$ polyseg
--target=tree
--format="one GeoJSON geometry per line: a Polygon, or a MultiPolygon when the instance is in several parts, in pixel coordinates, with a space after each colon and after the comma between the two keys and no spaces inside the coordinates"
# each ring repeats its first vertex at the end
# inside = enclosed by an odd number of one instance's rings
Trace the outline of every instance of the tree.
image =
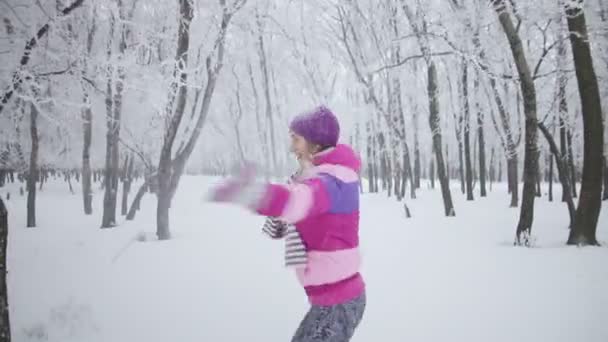
{"type": "Polygon", "coordinates": [[[525,119],[525,143],[524,166],[524,187],[519,221],[516,232],[516,238],[515,243],[518,245],[528,245],[533,221],[536,179],[538,175],[538,158],[536,98],[536,90],[528,64],[521,39],[514,25],[504,0],[493,0],[492,5],[497,14],[502,27],[508,40],[520,80],[521,91],[523,95],[525,119]]]}
{"type": "Polygon", "coordinates": [[[480,197],[487,197],[486,182],[487,175],[485,145],[484,122],[484,116],[479,99],[481,95],[479,88],[479,75],[480,74],[476,73],[474,82],[475,96],[475,105],[477,113],[477,132],[479,155],[479,169],[480,191],[480,197]]]}
{"type": "Polygon", "coordinates": [[[8,271],[7,270],[7,256],[8,234],[8,211],[1,197],[0,200],[0,342],[11,342],[11,336],[9,312],[8,289],[6,280],[8,271]]]}
{"type": "Polygon", "coordinates": [[[256,20],[258,31],[258,53],[263,82],[263,86],[265,102],[265,112],[269,125],[268,129],[270,134],[270,146],[272,146],[270,153],[272,157],[272,164],[271,169],[276,171],[278,166],[277,161],[275,130],[274,119],[272,111],[272,103],[270,93],[270,81],[264,38],[263,31],[265,22],[261,18],[260,14],[256,10],[256,20]]]}
{"type": "Polygon", "coordinates": [[[576,245],[598,245],[596,237],[597,222],[601,208],[601,203],[603,147],[604,145],[602,111],[598,83],[592,60],[591,51],[585,16],[583,9],[583,0],[565,1],[564,8],[567,19],[580,99],[581,103],[584,129],[584,149],[583,174],[579,200],[574,225],[571,229],[567,244],[576,245]]]}
{"type": "Polygon", "coordinates": [[[462,87],[462,94],[464,103],[463,107],[464,135],[464,151],[466,174],[466,188],[467,200],[470,201],[474,200],[473,189],[473,184],[472,163],[471,158],[470,135],[470,111],[468,89],[468,70],[466,62],[463,65],[461,85],[462,87]]]}
{"type": "Polygon", "coordinates": [[[29,168],[27,182],[28,197],[27,198],[27,227],[36,227],[36,182],[40,175],[38,171],[39,137],[38,133],[37,120],[39,112],[37,106],[34,102],[30,102],[30,127],[31,147],[29,168]]]}
{"type": "MultiPolygon", "coordinates": [[[[550,150],[554,157],[557,165],[558,172],[558,176],[563,189],[569,189],[570,187],[568,175],[566,159],[564,154],[560,152],[555,141],[549,131],[542,122],[538,122],[538,126],[540,130],[545,137],[550,147],[550,150]]],[[[564,201],[567,205],[570,219],[569,227],[573,227],[574,222],[575,218],[575,208],[571,192],[569,191],[564,191],[564,201]]],[[[552,178],[550,178],[550,182],[552,183],[552,178]]],[[[551,166],[552,169],[552,163],[551,166]]]]}
{"type": "Polygon", "coordinates": [[[202,93],[202,98],[195,124],[186,142],[181,145],[174,159],[172,152],[177,133],[183,118],[188,94],[188,52],[190,44],[190,27],[193,16],[193,10],[192,3],[188,0],[179,0],[180,13],[180,24],[178,30],[177,44],[175,57],[174,76],[170,88],[169,100],[166,107],[167,123],[160,155],[158,168],[157,215],[157,237],[161,240],[170,239],[169,220],[169,208],[188,159],[192,153],[207,117],[218,77],[223,65],[226,35],[231,20],[235,13],[244,6],[247,0],[238,0],[228,7],[225,0],[219,0],[222,8],[222,16],[219,31],[214,42],[213,49],[207,57],[205,61],[207,81],[203,90],[197,90],[194,102],[195,109],[198,105],[202,93]]]}
{"type": "MultiPolygon", "coordinates": [[[[93,211],[92,204],[92,199],[93,195],[92,188],[92,179],[90,150],[92,139],[92,131],[93,119],[92,106],[88,87],[83,77],[81,81],[83,92],[83,107],[82,111],[83,129],[82,171],[82,186],[83,204],[85,215],[91,215],[93,211]]],[[[91,24],[87,34],[86,46],[87,58],[91,56],[94,35],[96,30],[96,17],[94,11],[91,20],[91,24]]],[[[86,58],[82,69],[87,70],[86,58]]]]}
{"type": "Polygon", "coordinates": [[[118,31],[119,37],[118,42],[118,54],[114,54],[114,37],[116,26],[116,21],[114,13],[110,18],[110,30],[107,48],[107,58],[109,63],[116,55],[117,61],[115,66],[109,65],[107,69],[106,96],[105,102],[106,108],[106,121],[107,125],[106,144],[106,164],[104,174],[104,181],[105,187],[103,212],[101,228],[109,228],[116,225],[116,217],[120,163],[119,146],[122,116],[123,102],[123,94],[125,86],[126,72],[123,62],[127,48],[127,42],[131,29],[127,22],[132,19],[137,1],[131,0],[131,7],[128,11],[122,0],[117,0],[119,24],[118,31]]]}
{"type": "Polygon", "coordinates": [[[427,92],[429,104],[429,124],[433,139],[433,153],[434,151],[437,167],[437,171],[443,198],[444,210],[446,216],[455,216],[455,212],[452,200],[447,170],[442,151],[441,119],[439,113],[438,93],[437,86],[437,70],[432,55],[430,45],[428,39],[425,35],[427,24],[423,16],[420,16],[420,24],[416,19],[406,0],[401,1],[402,8],[413,32],[416,36],[422,55],[427,67],[427,92]]]}

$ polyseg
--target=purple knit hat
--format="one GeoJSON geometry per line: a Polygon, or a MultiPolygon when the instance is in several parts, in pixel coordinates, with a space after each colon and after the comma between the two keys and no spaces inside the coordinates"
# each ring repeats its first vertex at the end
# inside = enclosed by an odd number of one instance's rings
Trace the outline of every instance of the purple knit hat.
{"type": "Polygon", "coordinates": [[[339,137],[340,131],[338,120],[331,110],[324,106],[320,106],[311,111],[300,114],[293,119],[290,125],[290,130],[303,137],[309,142],[320,145],[323,147],[332,147],[337,145],[339,137]]]}

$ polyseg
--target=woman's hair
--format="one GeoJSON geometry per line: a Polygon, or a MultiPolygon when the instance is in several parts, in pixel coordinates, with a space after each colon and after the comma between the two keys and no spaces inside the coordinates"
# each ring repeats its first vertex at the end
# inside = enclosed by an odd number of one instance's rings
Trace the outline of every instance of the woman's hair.
{"type": "Polygon", "coordinates": [[[335,146],[325,145],[321,145],[308,142],[309,145],[312,151],[309,151],[313,154],[320,153],[333,147],[335,146]]]}

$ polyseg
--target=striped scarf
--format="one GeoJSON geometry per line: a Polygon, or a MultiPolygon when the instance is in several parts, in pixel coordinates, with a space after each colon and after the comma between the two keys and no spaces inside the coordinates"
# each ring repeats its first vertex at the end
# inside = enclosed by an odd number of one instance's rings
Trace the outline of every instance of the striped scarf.
{"type": "Polygon", "coordinates": [[[285,238],[285,253],[284,258],[286,267],[295,268],[305,267],[307,263],[307,257],[306,248],[299,233],[296,229],[294,225],[287,224],[273,217],[268,217],[265,222],[262,230],[272,239],[278,239],[285,238]]]}
{"type": "MultiPolygon", "coordinates": [[[[298,268],[305,267],[307,263],[307,256],[305,244],[303,242],[299,233],[296,229],[294,225],[283,222],[277,218],[271,217],[267,217],[262,230],[266,234],[273,239],[285,239],[285,252],[284,254],[285,266],[289,268],[298,268]]],[[[302,172],[301,170],[290,177],[288,183],[292,183],[296,179],[301,176],[302,172]]]]}

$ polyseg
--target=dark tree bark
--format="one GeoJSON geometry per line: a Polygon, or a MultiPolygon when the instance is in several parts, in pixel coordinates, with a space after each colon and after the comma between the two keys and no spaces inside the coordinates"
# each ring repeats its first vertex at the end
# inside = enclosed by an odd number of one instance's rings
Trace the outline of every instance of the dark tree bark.
{"type": "Polygon", "coordinates": [[[459,165],[458,174],[460,181],[462,194],[466,194],[465,168],[464,163],[464,147],[462,134],[464,122],[464,118],[461,111],[459,115],[457,123],[455,123],[455,128],[458,145],[458,153],[459,165]]]}
{"type": "Polygon", "coordinates": [[[584,132],[584,148],[583,173],[579,200],[575,220],[568,239],[568,244],[575,245],[598,245],[596,234],[598,219],[601,208],[602,168],[602,161],[604,141],[601,103],[597,78],[593,65],[588,33],[582,2],[579,4],[567,2],[565,6],[577,80],[582,109],[584,132]]]}
{"type": "Polygon", "coordinates": [[[531,233],[534,211],[535,189],[536,180],[538,173],[537,120],[536,105],[536,95],[534,83],[526,58],[522,42],[509,14],[506,8],[504,0],[493,0],[492,3],[502,26],[509,43],[520,80],[520,85],[523,96],[525,120],[525,144],[524,167],[524,186],[522,202],[519,221],[516,232],[516,239],[515,243],[519,245],[529,245],[529,237],[531,233]]]}
{"type": "Polygon", "coordinates": [[[502,159],[498,159],[498,165],[497,170],[498,168],[497,182],[502,182],[503,176],[503,168],[501,160],[502,159]]]}
{"type": "Polygon", "coordinates": [[[371,130],[371,123],[367,121],[366,125],[367,139],[367,145],[366,149],[367,153],[367,160],[368,166],[367,164],[368,178],[368,191],[371,193],[375,193],[374,182],[375,177],[373,164],[374,162],[372,150],[373,148],[373,133],[371,130]]]}
{"type": "Polygon", "coordinates": [[[480,192],[480,197],[487,197],[487,192],[486,185],[487,175],[485,146],[484,123],[484,115],[481,106],[479,102],[480,95],[479,86],[479,76],[480,75],[476,74],[474,84],[476,100],[475,101],[476,105],[477,117],[477,129],[479,161],[479,170],[480,192]]]}
{"type": "MultiPolygon", "coordinates": [[[[555,141],[550,133],[546,127],[542,123],[538,123],[538,127],[545,137],[550,147],[551,152],[555,159],[558,171],[558,176],[561,184],[563,188],[569,188],[569,181],[567,169],[566,158],[559,150],[555,141]]],[[[574,204],[573,199],[570,192],[565,192],[565,201],[567,205],[569,213],[570,221],[569,227],[572,227],[575,219],[575,208],[574,204]]]]}
{"type": "Polygon", "coordinates": [[[452,200],[451,193],[449,186],[449,180],[446,173],[446,168],[442,152],[442,139],[439,112],[439,105],[437,95],[437,77],[435,64],[431,61],[428,67],[428,82],[427,91],[429,98],[429,110],[430,114],[429,119],[429,123],[433,138],[433,148],[435,155],[437,164],[438,176],[440,183],[444,205],[444,211],[446,216],[456,216],[452,200]]]}
{"type": "Polygon", "coordinates": [[[435,167],[434,160],[431,158],[429,170],[429,176],[431,185],[431,189],[435,189],[435,167]]]}
{"type": "Polygon", "coordinates": [[[577,196],[577,190],[576,186],[577,182],[577,171],[575,167],[573,150],[572,147],[572,131],[569,127],[566,130],[566,139],[568,154],[569,171],[571,179],[571,183],[572,189],[571,187],[573,197],[576,198],[577,196]]]}
{"type": "Polygon", "coordinates": [[[93,211],[92,206],[92,195],[93,197],[92,189],[91,174],[90,153],[90,149],[92,137],[92,111],[87,99],[88,95],[85,95],[86,108],[83,109],[83,121],[84,141],[82,157],[82,188],[83,202],[85,215],[91,215],[93,211]]]}
{"type": "Polygon", "coordinates": [[[130,191],[133,178],[134,157],[130,158],[126,157],[123,172],[123,185],[122,196],[121,211],[121,215],[127,215],[128,200],[128,196],[130,191]]]}
{"type": "Polygon", "coordinates": [[[474,200],[473,189],[473,183],[472,164],[471,157],[470,134],[470,112],[468,88],[468,70],[466,62],[463,62],[462,80],[461,81],[463,100],[464,104],[463,109],[463,115],[464,125],[463,129],[464,137],[464,154],[465,162],[466,184],[466,188],[467,200],[470,201],[474,200]]]}
{"type": "Polygon", "coordinates": [[[518,159],[514,156],[510,156],[507,160],[507,176],[508,186],[511,197],[510,207],[514,208],[518,207],[519,180],[518,179],[518,159]]]}
{"type": "Polygon", "coordinates": [[[39,175],[38,169],[38,165],[39,139],[37,125],[38,110],[35,104],[31,102],[30,121],[31,151],[27,183],[28,196],[27,199],[27,227],[36,227],[36,181],[39,175]]]}
{"type": "Polygon", "coordinates": [[[433,143],[433,150],[437,165],[438,176],[441,188],[444,207],[444,212],[446,216],[456,216],[455,211],[450,190],[446,164],[442,153],[443,149],[441,126],[441,119],[439,114],[437,69],[431,53],[431,46],[426,35],[427,25],[426,21],[423,17],[419,26],[418,22],[419,20],[410,9],[410,5],[405,0],[401,0],[402,10],[408,19],[411,28],[417,38],[420,49],[424,58],[427,69],[427,93],[429,105],[429,125],[431,130],[433,143]]]}
{"type": "Polygon", "coordinates": [[[490,185],[489,186],[491,192],[493,184],[496,180],[496,175],[495,156],[495,152],[494,147],[492,147],[490,153],[489,168],[489,172],[488,177],[489,175],[489,181],[490,185]]]}
{"type": "Polygon", "coordinates": [[[414,179],[415,189],[419,189],[420,187],[421,170],[420,153],[418,133],[418,116],[416,107],[413,114],[414,138],[414,179]]]}
{"type": "MultiPolygon", "coordinates": [[[[400,190],[402,199],[404,197],[407,186],[407,181],[410,180],[410,197],[414,200],[416,197],[416,191],[415,180],[413,176],[410,154],[410,150],[407,141],[407,137],[406,130],[403,107],[401,96],[401,84],[398,78],[394,78],[395,88],[395,96],[397,100],[396,123],[398,130],[397,140],[400,141],[403,152],[402,161],[403,159],[402,171],[399,173],[402,175],[401,179],[401,185],[400,190]]],[[[398,52],[396,58],[400,58],[398,52]]],[[[396,187],[396,193],[398,187],[396,187]]]]}
{"type": "MultiPolygon", "coordinates": [[[[116,226],[116,209],[118,170],[119,168],[117,150],[118,151],[119,127],[120,123],[116,120],[115,113],[121,109],[113,109],[118,104],[113,100],[115,99],[112,72],[110,68],[106,86],[106,97],[105,101],[106,113],[106,124],[107,128],[106,137],[106,151],[104,177],[104,195],[102,221],[101,228],[108,228],[116,226]]],[[[110,31],[107,52],[109,61],[112,54],[112,38],[114,34],[115,20],[110,20],[110,31]]]]}
{"type": "Polygon", "coordinates": [[[553,200],[553,168],[554,170],[553,161],[553,156],[549,155],[548,161],[549,165],[548,178],[548,198],[551,203],[553,200]]]}
{"type": "Polygon", "coordinates": [[[536,184],[536,197],[540,197],[542,196],[541,189],[541,179],[542,179],[541,175],[540,166],[539,166],[537,171],[536,184]]]}
{"type": "Polygon", "coordinates": [[[147,178],[137,191],[136,195],[133,200],[126,216],[126,220],[133,220],[135,217],[137,211],[140,210],[141,199],[142,199],[151,183],[156,177],[155,175],[147,178]]]}
{"type": "MultiPolygon", "coordinates": [[[[83,140],[82,165],[82,186],[83,204],[85,215],[91,215],[93,211],[92,206],[92,199],[93,195],[92,188],[90,154],[90,150],[92,139],[92,121],[93,117],[91,104],[88,91],[83,80],[82,84],[83,94],[83,102],[84,108],[82,109],[83,129],[83,140]]],[[[91,19],[92,23],[87,35],[87,54],[90,56],[92,49],[94,36],[96,29],[96,19],[94,14],[91,19]]]]}
{"type": "MultiPolygon", "coordinates": [[[[518,159],[517,144],[513,136],[508,114],[501,98],[494,78],[490,77],[489,81],[494,99],[497,106],[498,111],[505,134],[505,140],[504,147],[507,163],[507,180],[509,193],[511,194],[511,198],[510,207],[515,208],[518,206],[519,199],[518,172],[518,159]]],[[[499,181],[502,181],[502,168],[499,168],[499,181]]]]}
{"type": "Polygon", "coordinates": [[[171,194],[170,183],[172,174],[171,165],[173,144],[184,112],[187,98],[187,82],[188,74],[185,69],[188,64],[188,52],[190,40],[190,26],[193,16],[192,4],[187,0],[179,0],[180,8],[180,17],[181,25],[179,25],[175,60],[176,66],[174,73],[174,80],[171,86],[171,91],[177,94],[172,96],[166,111],[172,115],[165,133],[159,162],[158,173],[158,184],[159,186],[157,195],[158,199],[157,206],[157,237],[161,240],[165,240],[170,238],[169,224],[169,211],[171,200],[170,196],[171,194]],[[177,102],[175,111],[171,113],[174,98],[177,102]]]}
{"type": "Polygon", "coordinates": [[[7,256],[8,234],[8,211],[1,197],[0,199],[0,342],[10,342],[11,338],[9,300],[7,282],[7,256]]]}
{"type": "Polygon", "coordinates": [[[373,165],[374,180],[373,178],[374,192],[379,193],[380,191],[379,185],[380,181],[380,173],[381,175],[380,166],[380,154],[381,156],[378,140],[378,135],[374,132],[376,132],[375,126],[372,121],[372,131],[374,134],[372,138],[372,143],[373,165]]]}
{"type": "MultiPolygon", "coordinates": [[[[567,132],[567,127],[566,120],[568,116],[568,105],[566,93],[568,78],[565,72],[559,72],[558,77],[558,93],[557,93],[559,104],[559,118],[558,116],[559,127],[560,149],[561,155],[566,157],[565,161],[567,166],[564,170],[566,177],[569,177],[569,181],[570,187],[566,188],[562,188],[562,201],[565,202],[567,197],[566,192],[570,192],[569,196],[572,197],[575,193],[575,178],[571,177],[571,174],[573,170],[573,164],[569,164],[572,160],[570,155],[571,149],[568,149],[567,132]]],[[[565,67],[567,57],[566,54],[566,43],[560,39],[557,44],[558,54],[558,64],[561,68],[565,67]]]]}
{"type": "MultiPolygon", "coordinates": [[[[602,200],[608,200],[608,156],[607,158],[605,154],[604,156],[604,169],[603,178],[604,182],[603,195],[602,200]]],[[[604,152],[607,153],[608,153],[608,151],[604,152]]]]}

